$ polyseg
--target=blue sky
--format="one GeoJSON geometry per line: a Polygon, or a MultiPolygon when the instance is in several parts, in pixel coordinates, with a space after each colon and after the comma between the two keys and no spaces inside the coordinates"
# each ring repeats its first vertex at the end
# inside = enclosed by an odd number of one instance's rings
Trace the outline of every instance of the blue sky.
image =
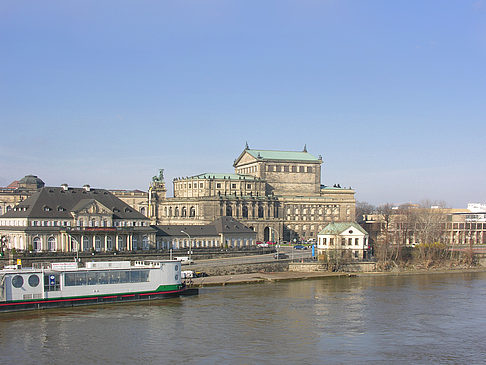
{"type": "Polygon", "coordinates": [[[31,173],[40,176],[48,185],[92,186],[106,188],[146,189],[152,176],[162,167],[170,187],[172,178],[207,172],[233,172],[232,164],[247,142],[254,149],[301,150],[306,143],[309,152],[323,156],[323,184],[338,184],[355,187],[357,200],[374,203],[444,200],[452,207],[464,207],[469,202],[486,202],[486,1],[375,1],[371,0],[187,1],[6,1],[0,2],[0,187],[31,173]]]}

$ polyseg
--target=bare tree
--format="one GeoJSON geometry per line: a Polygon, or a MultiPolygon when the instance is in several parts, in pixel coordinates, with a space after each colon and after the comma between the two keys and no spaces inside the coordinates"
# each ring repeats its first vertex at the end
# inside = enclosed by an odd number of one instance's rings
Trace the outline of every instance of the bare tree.
{"type": "Polygon", "coordinates": [[[375,212],[376,211],[376,207],[366,202],[356,202],[356,218],[355,218],[358,223],[361,223],[366,220],[366,216],[371,214],[375,212]]]}
{"type": "Polygon", "coordinates": [[[385,266],[388,266],[390,257],[390,248],[391,244],[390,239],[390,232],[392,215],[394,214],[393,205],[389,203],[377,207],[376,211],[379,216],[380,232],[381,232],[378,236],[376,241],[375,254],[379,261],[381,261],[385,266]]]}

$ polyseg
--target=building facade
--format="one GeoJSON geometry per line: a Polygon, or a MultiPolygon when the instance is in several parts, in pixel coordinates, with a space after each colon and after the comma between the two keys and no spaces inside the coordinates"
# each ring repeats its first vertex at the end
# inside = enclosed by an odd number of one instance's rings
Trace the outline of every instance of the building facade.
{"type": "Polygon", "coordinates": [[[332,258],[332,253],[336,253],[343,257],[348,256],[351,258],[358,260],[366,258],[368,246],[368,233],[355,222],[342,222],[338,223],[329,223],[318,235],[317,245],[318,255],[323,253],[332,258]]]}
{"type": "Polygon", "coordinates": [[[43,187],[29,197],[15,205],[12,209],[0,217],[0,235],[6,238],[7,248],[12,249],[34,251],[60,251],[65,252],[88,251],[117,251],[148,249],[154,248],[156,244],[156,230],[150,227],[150,220],[106,190],[100,189],[92,189],[88,184],[81,188],[71,188],[64,185],[60,187],[43,187]]]}
{"type": "Polygon", "coordinates": [[[328,186],[321,184],[321,171],[322,159],[307,152],[306,148],[302,151],[282,151],[254,150],[247,146],[234,162],[234,173],[205,173],[188,177],[182,177],[173,179],[174,197],[166,198],[164,180],[153,182],[150,188],[151,194],[157,197],[153,215],[149,215],[155,224],[179,225],[198,224],[206,224],[220,217],[233,217],[255,231],[259,241],[295,241],[316,239],[318,233],[330,222],[354,220],[355,212],[354,190],[350,188],[343,188],[338,185],[328,186]]]}
{"type": "Polygon", "coordinates": [[[207,225],[165,225],[153,226],[157,231],[157,244],[160,249],[187,249],[210,248],[242,248],[256,245],[256,233],[233,218],[231,217],[221,217],[207,225]]]}
{"type": "Polygon", "coordinates": [[[6,187],[0,187],[0,216],[5,213],[9,212],[16,204],[24,200],[30,196],[45,185],[41,179],[34,175],[27,175],[21,179],[13,182],[6,187]]]}

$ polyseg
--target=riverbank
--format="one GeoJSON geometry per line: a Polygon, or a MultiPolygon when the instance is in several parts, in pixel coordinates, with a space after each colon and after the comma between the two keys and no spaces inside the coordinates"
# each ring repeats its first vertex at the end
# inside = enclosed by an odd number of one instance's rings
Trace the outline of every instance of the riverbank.
{"type": "Polygon", "coordinates": [[[212,276],[201,278],[193,278],[189,286],[199,288],[203,287],[248,284],[294,280],[303,280],[324,278],[339,277],[374,276],[392,276],[413,275],[436,274],[460,274],[465,273],[486,272],[486,267],[480,267],[476,268],[465,268],[445,270],[444,269],[430,270],[416,270],[398,271],[376,272],[288,272],[260,272],[243,274],[223,275],[212,276]]]}

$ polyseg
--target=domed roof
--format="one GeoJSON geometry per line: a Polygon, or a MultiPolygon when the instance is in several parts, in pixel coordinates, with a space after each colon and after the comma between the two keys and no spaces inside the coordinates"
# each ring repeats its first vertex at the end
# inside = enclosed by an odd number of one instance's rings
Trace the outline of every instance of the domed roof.
{"type": "Polygon", "coordinates": [[[22,186],[30,185],[34,185],[38,188],[41,188],[45,186],[45,184],[41,179],[34,175],[27,175],[20,180],[19,181],[19,185],[24,185],[22,186]]]}

